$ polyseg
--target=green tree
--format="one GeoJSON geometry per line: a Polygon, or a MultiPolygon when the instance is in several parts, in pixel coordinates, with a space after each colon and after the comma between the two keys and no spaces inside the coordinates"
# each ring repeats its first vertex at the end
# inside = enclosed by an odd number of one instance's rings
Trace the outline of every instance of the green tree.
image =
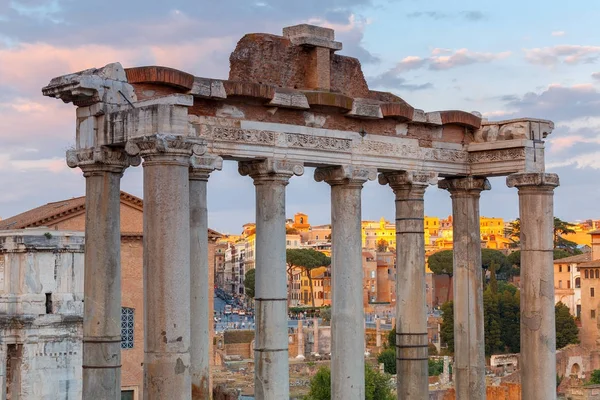
{"type": "Polygon", "coordinates": [[[431,357],[428,361],[428,371],[429,371],[428,375],[431,376],[439,376],[443,371],[443,360],[441,359],[431,359],[431,357]]]}
{"type": "Polygon", "coordinates": [[[504,284],[500,281],[499,290],[499,300],[498,305],[500,314],[501,328],[501,338],[504,348],[511,353],[520,353],[520,295],[517,289],[512,285],[504,284]]]}
{"type": "Polygon", "coordinates": [[[388,332],[388,348],[392,348],[395,349],[396,343],[396,326],[394,325],[393,329],[388,332]]]}
{"type": "Polygon", "coordinates": [[[429,268],[434,274],[439,275],[448,275],[449,279],[449,288],[447,296],[446,301],[450,300],[453,283],[452,281],[453,275],[453,250],[443,250],[433,254],[428,257],[428,264],[429,268]]]}
{"type": "Polygon", "coordinates": [[[568,307],[560,301],[555,306],[556,341],[556,348],[559,349],[564,347],[569,344],[575,343],[579,343],[578,334],[578,328],[575,322],[575,318],[571,315],[568,307]]]}
{"type": "MultiPolygon", "coordinates": [[[[313,282],[311,272],[314,269],[319,267],[328,266],[331,264],[331,259],[324,254],[313,249],[286,249],[286,260],[289,283],[288,287],[291,288],[292,280],[292,273],[294,268],[299,268],[306,273],[309,282],[310,290],[310,297],[313,307],[315,307],[315,301],[313,293],[313,282]]],[[[288,302],[290,298],[291,290],[288,290],[288,302]]]]}
{"type": "Polygon", "coordinates": [[[501,251],[492,249],[482,249],[481,252],[482,268],[488,271],[493,262],[496,266],[496,274],[505,278],[509,277],[511,264],[509,262],[507,258],[501,251]]]}
{"type": "Polygon", "coordinates": [[[391,348],[387,348],[378,355],[377,359],[378,363],[383,363],[385,372],[393,375],[396,374],[396,353],[395,349],[391,348]]]}
{"type": "Polygon", "coordinates": [[[451,301],[445,303],[441,306],[442,316],[442,323],[440,329],[440,336],[441,342],[446,344],[449,353],[454,353],[454,325],[453,302],[451,301]]]}
{"type": "Polygon", "coordinates": [[[245,293],[245,294],[251,298],[253,299],[255,296],[255,269],[251,269],[246,272],[244,279],[245,293]]]}
{"type": "Polygon", "coordinates": [[[488,285],[490,289],[494,294],[498,293],[498,284],[496,276],[496,272],[497,266],[495,262],[492,262],[490,266],[490,279],[488,285]]]}
{"type": "Polygon", "coordinates": [[[483,292],[484,321],[485,343],[485,354],[488,356],[504,350],[504,346],[501,337],[501,317],[499,312],[498,295],[491,290],[490,286],[483,292]]]}
{"type": "Polygon", "coordinates": [[[313,377],[310,382],[310,389],[309,393],[305,398],[305,400],[331,400],[331,370],[326,366],[322,366],[313,377]]]}
{"type": "Polygon", "coordinates": [[[589,381],[588,384],[595,385],[600,384],[600,370],[594,370],[592,373],[589,381]]]}
{"type": "MultiPolygon", "coordinates": [[[[395,396],[393,396],[392,389],[389,379],[389,375],[383,374],[367,365],[365,365],[365,400],[395,400],[395,396]]],[[[329,367],[323,366],[318,371],[311,380],[309,394],[303,399],[308,400],[331,400],[331,373],[329,367]]]]}

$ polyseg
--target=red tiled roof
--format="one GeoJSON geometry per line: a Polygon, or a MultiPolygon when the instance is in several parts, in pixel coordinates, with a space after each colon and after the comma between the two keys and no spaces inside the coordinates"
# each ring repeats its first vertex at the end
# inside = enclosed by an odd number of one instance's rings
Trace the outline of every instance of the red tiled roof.
{"type": "MultiPolygon", "coordinates": [[[[49,203],[44,205],[24,212],[15,216],[0,221],[0,230],[21,229],[49,225],[70,215],[80,213],[85,211],[85,196],[78,197],[49,203]]],[[[120,196],[122,201],[127,201],[142,209],[143,205],[143,200],[122,190],[120,196]]],[[[209,228],[209,238],[218,238],[223,236],[223,235],[209,228]]],[[[122,236],[141,236],[142,232],[123,232],[122,236]]]]}
{"type": "Polygon", "coordinates": [[[592,253],[589,252],[585,253],[568,257],[555,260],[554,259],[554,264],[578,263],[582,263],[587,262],[591,260],[591,254],[592,253]]]}

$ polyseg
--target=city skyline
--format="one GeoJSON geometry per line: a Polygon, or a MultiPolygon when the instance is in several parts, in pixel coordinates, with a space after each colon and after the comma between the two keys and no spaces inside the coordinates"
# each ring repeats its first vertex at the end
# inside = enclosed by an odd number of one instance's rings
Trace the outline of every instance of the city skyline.
{"type": "MultiPolygon", "coordinates": [[[[205,77],[227,78],[229,55],[244,32],[280,33],[284,26],[306,22],[333,28],[345,48],[339,53],[360,58],[367,81],[373,89],[392,91],[416,107],[428,111],[456,108],[468,111],[476,110],[493,120],[523,116],[552,119],[557,127],[546,143],[548,171],[560,174],[561,186],[556,190],[555,216],[570,221],[599,217],[595,207],[600,199],[600,189],[595,185],[600,159],[600,67],[598,63],[600,33],[585,29],[600,16],[590,0],[577,3],[567,10],[550,4],[542,8],[512,0],[500,7],[467,0],[451,4],[438,0],[423,4],[410,1],[310,1],[299,5],[284,1],[247,2],[242,6],[237,1],[208,2],[200,7],[190,1],[157,5],[135,0],[126,4],[109,1],[102,3],[102,8],[112,3],[120,10],[108,20],[91,16],[102,15],[98,5],[57,0],[9,1],[0,6],[0,134],[0,166],[3,170],[0,183],[5,189],[0,196],[0,216],[4,219],[45,203],[84,194],[84,182],[80,171],[67,168],[63,152],[74,143],[74,114],[71,106],[42,97],[40,91],[51,77],[116,61],[128,66],[151,64],[168,65],[205,77]]],[[[240,221],[254,221],[254,188],[251,179],[239,176],[234,162],[225,162],[223,172],[214,173],[209,183],[209,224],[218,231],[237,232],[240,221]]],[[[315,225],[330,221],[329,186],[314,182],[311,168],[306,169],[304,176],[291,178],[287,194],[288,215],[308,209],[315,225]]],[[[502,178],[491,179],[492,191],[481,193],[481,214],[513,219],[518,216],[517,190],[507,188],[502,178]]],[[[393,194],[389,188],[370,181],[363,190],[363,219],[394,218],[393,194]]],[[[448,192],[431,187],[426,194],[426,215],[448,215],[452,212],[448,192]]],[[[130,168],[125,174],[121,188],[135,195],[142,196],[141,168],[130,168]]]]}

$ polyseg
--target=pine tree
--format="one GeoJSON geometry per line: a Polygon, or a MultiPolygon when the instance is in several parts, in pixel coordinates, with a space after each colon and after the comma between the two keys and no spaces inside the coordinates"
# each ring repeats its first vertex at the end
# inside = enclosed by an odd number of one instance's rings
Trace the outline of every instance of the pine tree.
{"type": "Polygon", "coordinates": [[[569,344],[575,343],[579,343],[578,334],[578,328],[573,317],[570,313],[569,308],[561,302],[560,302],[555,305],[556,343],[556,348],[559,349],[564,347],[569,344]]]}
{"type": "Polygon", "coordinates": [[[501,331],[500,317],[498,303],[498,295],[491,290],[490,286],[483,292],[484,312],[484,318],[485,322],[484,326],[485,338],[485,354],[488,356],[503,350],[503,343],[501,337],[502,332],[501,331]]]}

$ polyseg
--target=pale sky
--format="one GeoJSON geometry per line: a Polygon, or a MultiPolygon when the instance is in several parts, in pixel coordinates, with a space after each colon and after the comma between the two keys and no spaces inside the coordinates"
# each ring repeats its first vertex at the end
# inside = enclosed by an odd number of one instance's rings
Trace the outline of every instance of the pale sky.
{"type": "MultiPolygon", "coordinates": [[[[360,58],[370,88],[394,92],[415,107],[429,111],[448,109],[478,111],[490,119],[522,117],[546,118],[555,121],[556,129],[546,143],[547,170],[561,176],[561,186],[555,192],[555,214],[565,220],[600,219],[600,28],[600,4],[595,0],[564,1],[468,0],[259,0],[83,1],[79,0],[0,0],[0,216],[6,218],[51,201],[84,195],[85,185],[80,169],[69,170],[64,160],[64,151],[75,143],[75,107],[41,95],[41,89],[53,77],[118,61],[126,67],[145,65],[166,65],[203,77],[220,78],[228,77],[228,56],[244,33],[261,32],[280,34],[283,27],[305,22],[334,28],[345,48],[339,53],[360,58]]],[[[254,220],[254,189],[250,178],[238,176],[236,163],[226,161],[223,171],[215,173],[209,182],[209,225],[218,231],[239,234],[242,224],[254,220]]],[[[311,168],[301,177],[291,178],[287,194],[287,216],[304,211],[313,225],[330,222],[329,185],[314,182],[311,168]]],[[[517,190],[506,188],[504,177],[491,180],[493,190],[482,194],[480,214],[511,219],[518,216],[517,190]]],[[[363,191],[363,219],[395,218],[392,190],[370,181],[363,191]]],[[[426,214],[444,217],[452,213],[449,194],[432,186],[426,195],[426,214]]],[[[126,170],[121,189],[142,197],[142,171],[140,167],[126,170]]]]}

